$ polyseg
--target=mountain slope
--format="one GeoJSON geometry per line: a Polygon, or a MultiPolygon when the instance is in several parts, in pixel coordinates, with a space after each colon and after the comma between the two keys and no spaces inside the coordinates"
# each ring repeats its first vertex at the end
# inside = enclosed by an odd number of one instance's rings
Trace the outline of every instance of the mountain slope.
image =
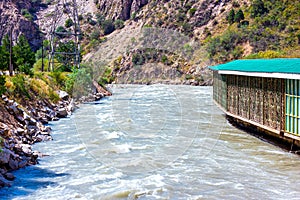
{"type": "MultiPolygon", "coordinates": [[[[126,77],[127,70],[131,71],[141,64],[154,63],[162,64],[166,67],[166,71],[172,71],[173,68],[177,70],[178,76],[181,82],[193,82],[197,79],[207,79],[200,74],[206,74],[205,67],[211,63],[223,63],[234,59],[249,58],[300,57],[300,2],[289,0],[189,0],[90,0],[77,0],[81,28],[83,32],[82,39],[82,53],[86,61],[90,61],[96,66],[95,62],[105,61],[105,68],[109,66],[112,76],[120,77],[126,77]],[[170,30],[169,33],[180,34],[190,39],[185,44],[181,44],[184,50],[194,54],[191,58],[182,58],[175,49],[171,50],[164,46],[147,56],[149,52],[145,46],[141,46],[143,39],[143,32],[145,28],[149,30],[170,30]]],[[[0,38],[8,32],[7,22],[15,25],[13,34],[15,38],[21,33],[25,34],[33,47],[38,48],[42,38],[38,33],[38,25],[44,33],[49,32],[50,23],[57,1],[46,4],[46,1],[10,1],[6,0],[0,3],[1,26],[6,28],[0,30],[0,38]]],[[[58,25],[64,27],[67,16],[62,16],[62,20],[58,25]]],[[[165,31],[161,31],[161,38],[164,38],[165,31]]],[[[148,72],[142,70],[137,73],[143,74],[148,72]]],[[[156,38],[153,42],[162,42],[156,38]]],[[[183,39],[179,37],[174,41],[183,39]]],[[[145,77],[147,80],[152,77],[145,77]]]]}
{"type": "Polygon", "coordinates": [[[39,29],[38,25],[34,21],[34,17],[29,11],[33,12],[37,9],[39,9],[39,5],[34,3],[29,0],[18,1],[14,0],[15,1],[7,0],[2,0],[0,3],[0,39],[1,39],[10,32],[11,27],[12,29],[12,37],[15,42],[20,35],[20,34],[24,34],[29,41],[33,49],[37,49],[41,44],[42,39],[39,34],[39,29]]]}

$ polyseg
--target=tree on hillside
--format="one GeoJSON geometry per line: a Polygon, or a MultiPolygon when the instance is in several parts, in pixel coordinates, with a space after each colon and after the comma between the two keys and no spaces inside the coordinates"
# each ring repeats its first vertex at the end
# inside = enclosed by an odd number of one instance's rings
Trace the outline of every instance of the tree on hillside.
{"type": "Polygon", "coordinates": [[[5,49],[8,53],[10,48],[10,43],[9,36],[7,35],[3,38],[2,43],[2,45],[5,49]]]}
{"type": "Polygon", "coordinates": [[[227,20],[229,24],[233,24],[234,23],[235,13],[234,9],[231,9],[227,17],[227,20]]]}
{"type": "Polygon", "coordinates": [[[97,23],[100,27],[105,20],[105,17],[101,14],[100,13],[96,13],[96,17],[97,23]]]}
{"type": "Polygon", "coordinates": [[[119,19],[115,21],[114,24],[116,29],[120,29],[124,28],[124,21],[119,19]]]}
{"type": "Polygon", "coordinates": [[[243,11],[242,11],[240,8],[236,14],[235,13],[234,20],[235,22],[240,23],[240,21],[244,20],[245,19],[243,11]]]}
{"type": "Polygon", "coordinates": [[[0,46],[0,70],[8,70],[9,64],[9,46],[10,44],[8,35],[7,35],[3,38],[2,42],[2,46],[0,46]]]}
{"type": "Polygon", "coordinates": [[[69,41],[67,42],[60,42],[56,50],[58,52],[64,52],[67,54],[61,53],[63,54],[57,54],[55,55],[55,59],[62,64],[63,64],[62,68],[59,70],[64,71],[71,71],[74,64],[75,59],[75,55],[73,54],[69,54],[76,51],[76,43],[73,41],[69,41]]]}
{"type": "Polygon", "coordinates": [[[252,3],[250,10],[250,13],[252,18],[259,17],[268,12],[268,10],[265,6],[263,1],[261,0],[254,0],[252,3]]]}
{"type": "Polygon", "coordinates": [[[0,46],[0,70],[6,70],[8,69],[9,61],[9,52],[7,52],[3,46],[0,46]]]}
{"type": "Polygon", "coordinates": [[[102,24],[101,26],[105,35],[112,33],[115,29],[115,24],[114,26],[113,20],[109,19],[107,20],[105,20],[102,24]]]}
{"type": "Polygon", "coordinates": [[[68,28],[72,26],[73,26],[74,22],[73,23],[72,19],[68,18],[65,22],[65,27],[68,28]]]}
{"type": "Polygon", "coordinates": [[[23,35],[21,35],[18,40],[17,45],[16,44],[13,48],[14,63],[16,64],[16,69],[20,71],[20,72],[24,72],[26,74],[31,74],[31,69],[33,65],[35,62],[35,55],[30,46],[25,36],[23,35]]]}

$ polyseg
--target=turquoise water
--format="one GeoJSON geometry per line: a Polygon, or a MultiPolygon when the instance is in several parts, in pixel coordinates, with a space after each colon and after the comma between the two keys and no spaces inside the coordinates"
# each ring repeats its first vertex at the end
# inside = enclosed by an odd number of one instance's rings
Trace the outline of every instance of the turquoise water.
{"type": "Polygon", "coordinates": [[[14,173],[17,178],[13,183],[12,187],[0,189],[0,199],[299,199],[300,193],[300,157],[256,138],[231,126],[226,121],[222,113],[212,102],[212,87],[204,87],[155,85],[149,86],[135,85],[117,85],[110,87],[115,95],[95,103],[84,104],[69,118],[51,123],[54,141],[36,144],[33,148],[49,155],[39,159],[39,164],[19,170],[14,173]]]}

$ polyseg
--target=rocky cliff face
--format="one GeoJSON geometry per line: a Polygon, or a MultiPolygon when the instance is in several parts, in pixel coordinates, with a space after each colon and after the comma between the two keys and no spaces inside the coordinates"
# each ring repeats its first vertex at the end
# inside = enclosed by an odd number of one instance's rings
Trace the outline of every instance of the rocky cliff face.
{"type": "Polygon", "coordinates": [[[15,43],[17,39],[21,34],[24,34],[33,48],[33,49],[37,49],[38,47],[41,43],[41,38],[39,34],[39,28],[37,24],[35,24],[33,20],[25,18],[21,13],[22,9],[26,9],[28,10],[35,7],[36,6],[30,2],[32,1],[26,0],[22,1],[12,0],[14,1],[6,0],[2,0],[0,3],[0,39],[2,39],[5,35],[9,33],[10,29],[12,29],[12,36],[15,43]]]}
{"type": "Polygon", "coordinates": [[[96,4],[99,9],[99,11],[109,18],[114,19],[120,19],[125,20],[130,19],[131,15],[136,12],[149,2],[147,1],[149,0],[100,0],[96,1],[96,4]]]}

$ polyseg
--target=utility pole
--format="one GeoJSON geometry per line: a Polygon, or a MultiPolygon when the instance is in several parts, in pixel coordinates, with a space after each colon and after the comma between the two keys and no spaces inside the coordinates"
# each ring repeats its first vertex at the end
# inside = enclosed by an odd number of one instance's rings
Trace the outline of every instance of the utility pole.
{"type": "Polygon", "coordinates": [[[52,16],[52,21],[50,31],[48,35],[50,43],[49,60],[49,70],[52,71],[54,70],[55,59],[55,55],[60,54],[65,56],[69,55],[73,56],[73,60],[69,64],[78,68],[80,67],[80,38],[81,33],[79,21],[78,16],[78,10],[76,0],[58,0],[56,4],[55,10],[52,16]],[[61,52],[57,51],[57,45],[59,41],[63,43],[70,41],[75,41],[75,49],[67,52],[61,52]],[[66,18],[62,15],[66,15],[69,17],[66,19],[72,19],[73,23],[71,27],[69,27],[71,31],[62,32],[58,32],[57,29],[60,26],[64,26],[66,18]]]}
{"type": "Polygon", "coordinates": [[[9,35],[10,41],[10,46],[9,51],[10,51],[9,66],[9,75],[12,76],[13,76],[13,71],[12,56],[12,44],[13,46],[12,38],[12,34],[13,28],[11,24],[10,29],[10,34],[9,32],[10,37],[9,35]]]}

